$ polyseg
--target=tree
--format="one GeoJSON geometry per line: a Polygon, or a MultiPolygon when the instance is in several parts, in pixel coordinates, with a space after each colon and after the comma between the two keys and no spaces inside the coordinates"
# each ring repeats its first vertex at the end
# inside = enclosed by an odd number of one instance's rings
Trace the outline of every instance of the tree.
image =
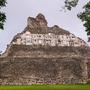
{"type": "Polygon", "coordinates": [[[76,7],[77,4],[79,0],[65,0],[65,7],[69,10],[73,9],[72,8],[72,7],[76,7]]]}
{"type": "Polygon", "coordinates": [[[4,25],[6,18],[6,16],[4,12],[2,12],[2,8],[5,7],[7,2],[5,1],[7,0],[0,0],[0,29],[4,29],[4,25]]]}
{"type": "MultiPolygon", "coordinates": [[[[85,32],[86,30],[88,37],[89,42],[90,40],[90,1],[88,2],[87,3],[84,7],[83,5],[83,12],[81,12],[77,15],[79,19],[80,17],[81,21],[82,19],[83,25],[85,28],[85,32]]],[[[65,0],[65,7],[69,10],[70,10],[74,7],[76,7],[79,1],[80,0],[65,0]]]]}
{"type": "Polygon", "coordinates": [[[78,17],[83,21],[81,22],[85,22],[83,24],[86,29],[85,32],[86,30],[87,34],[89,37],[88,38],[90,42],[90,1],[83,7],[84,11],[79,14],[78,13],[78,17]]]}

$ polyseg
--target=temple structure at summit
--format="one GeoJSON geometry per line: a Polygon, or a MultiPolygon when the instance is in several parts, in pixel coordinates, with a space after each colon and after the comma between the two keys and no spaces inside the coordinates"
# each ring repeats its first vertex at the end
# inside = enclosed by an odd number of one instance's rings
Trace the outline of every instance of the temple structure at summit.
{"type": "Polygon", "coordinates": [[[0,85],[21,85],[44,84],[71,84],[86,83],[90,82],[90,48],[86,42],[80,38],[69,32],[61,28],[57,25],[55,25],[51,27],[48,26],[48,23],[46,19],[45,20],[45,16],[40,13],[35,18],[31,17],[28,17],[27,21],[27,25],[24,30],[20,33],[17,33],[17,35],[15,35],[10,43],[7,47],[5,52],[0,56],[0,85]]]}

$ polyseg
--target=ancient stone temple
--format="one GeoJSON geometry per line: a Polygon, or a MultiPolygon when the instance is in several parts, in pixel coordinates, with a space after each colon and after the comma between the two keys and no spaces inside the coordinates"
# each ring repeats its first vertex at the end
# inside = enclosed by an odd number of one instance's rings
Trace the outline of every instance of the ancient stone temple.
{"type": "Polygon", "coordinates": [[[45,15],[39,14],[34,18],[32,17],[28,17],[27,21],[27,25],[25,29],[20,33],[19,33],[15,36],[14,37],[11,42],[7,47],[6,51],[0,56],[0,84],[3,85],[22,85],[41,84],[70,84],[85,83],[90,82],[90,48],[86,42],[68,31],[65,30],[56,25],[52,26],[54,27],[49,27],[47,21],[44,16],[45,15]]]}
{"type": "Polygon", "coordinates": [[[29,17],[27,21],[27,26],[23,32],[16,35],[13,40],[12,43],[12,44],[17,45],[32,45],[30,46],[34,45],[49,46],[70,46],[79,47],[79,46],[83,47],[88,46],[83,40],[77,37],[69,32],[64,30],[60,28],[56,25],[52,27],[48,27],[47,24],[47,22],[45,18],[42,14],[40,14],[35,18],[29,17]]]}

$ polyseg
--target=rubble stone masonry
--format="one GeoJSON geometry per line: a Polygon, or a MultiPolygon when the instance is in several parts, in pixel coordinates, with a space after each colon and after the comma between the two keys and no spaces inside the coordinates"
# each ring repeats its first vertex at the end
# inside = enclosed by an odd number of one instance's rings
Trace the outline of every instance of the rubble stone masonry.
{"type": "Polygon", "coordinates": [[[37,18],[29,17],[28,16],[27,25],[23,32],[19,33],[16,35],[8,46],[6,50],[0,57],[0,85],[23,85],[42,84],[70,84],[85,83],[90,82],[90,48],[85,41],[65,30],[61,28],[56,25],[52,27],[48,27],[48,24],[44,16],[45,15],[39,14],[35,17],[37,18]]]}

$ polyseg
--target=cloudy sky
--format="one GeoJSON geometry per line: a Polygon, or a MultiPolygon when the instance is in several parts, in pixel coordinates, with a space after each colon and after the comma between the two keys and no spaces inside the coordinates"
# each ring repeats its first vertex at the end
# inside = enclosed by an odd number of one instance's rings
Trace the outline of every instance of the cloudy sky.
{"type": "Polygon", "coordinates": [[[3,8],[6,14],[7,18],[5,25],[5,29],[4,30],[0,30],[0,51],[4,51],[8,43],[9,45],[11,40],[12,40],[13,36],[22,31],[23,31],[27,24],[27,17],[31,16],[34,17],[39,13],[40,13],[44,14],[48,22],[48,26],[58,25],[59,26],[64,29],[69,31],[79,37],[85,40],[86,42],[87,40],[87,36],[84,30],[85,29],[82,24],[82,23],[77,17],[77,13],[81,11],[82,10],[82,6],[88,1],[90,0],[80,0],[80,2],[79,2],[77,7],[75,8],[70,12],[71,11],[66,11],[66,13],[63,9],[62,11],[62,7],[64,6],[64,0],[7,0],[7,4],[8,3],[6,8],[3,8]]]}

